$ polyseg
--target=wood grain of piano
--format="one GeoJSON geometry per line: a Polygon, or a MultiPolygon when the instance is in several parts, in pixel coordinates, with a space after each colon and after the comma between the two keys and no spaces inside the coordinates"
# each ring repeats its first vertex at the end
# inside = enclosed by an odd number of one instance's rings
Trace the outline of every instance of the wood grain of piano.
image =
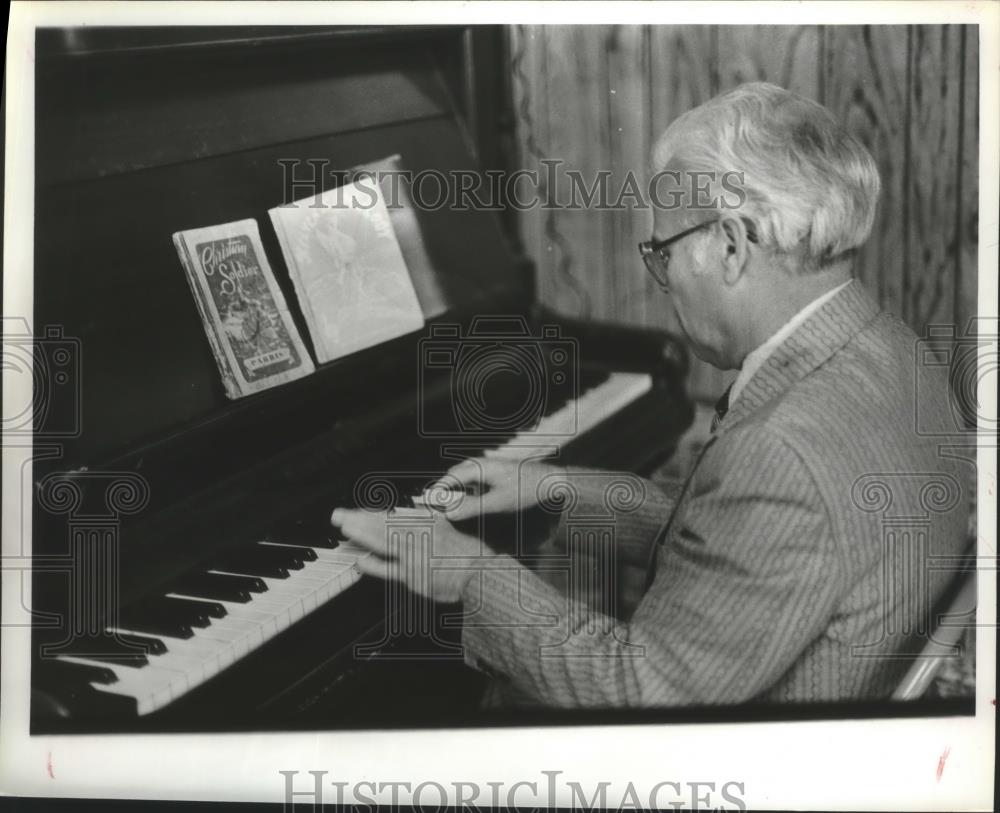
{"type": "MultiPolygon", "coordinates": [[[[506,166],[501,147],[512,122],[502,79],[500,30],[450,27],[388,30],[200,30],[48,32],[38,40],[34,327],[40,343],[53,324],[78,345],[80,373],[69,389],[52,389],[47,419],[68,425],[79,414],[79,431],[59,435],[60,457],[36,460],[33,554],[68,563],[68,571],[35,570],[32,732],[290,729],[465,724],[473,719],[480,679],[462,661],[454,607],[418,606],[424,630],[396,623],[401,606],[416,599],[358,574],[358,551],[332,537],[327,517],[333,505],[357,503],[357,484],[374,474],[395,485],[391,505],[411,506],[414,494],[465,455],[517,456],[556,446],[561,461],[645,472],[668,456],[693,414],[684,392],[685,355],[675,339],[655,331],[594,324],[544,312],[533,300],[530,275],[499,215],[489,211],[417,211],[420,245],[403,245],[414,275],[433,274],[437,301],[424,300],[428,329],[321,367],[306,379],[235,402],[227,401],[169,235],[182,229],[252,217],[258,220],[268,257],[304,337],[306,332],[265,212],[287,193],[281,159],[322,159],[339,171],[399,153],[407,169],[473,170],[506,166]],[[545,325],[574,349],[569,376],[542,381],[543,399],[520,424],[457,425],[454,370],[426,370],[419,359],[434,325],[453,325],[467,340],[485,315],[525,324],[534,338],[545,325]],[[139,510],[109,513],[109,487],[123,476],[149,492],[139,510]],[[67,509],[43,497],[55,483],[71,484],[80,501],[67,509]],[[88,548],[95,523],[109,534],[88,548]]],[[[486,409],[503,416],[516,413],[524,382],[493,383],[486,409]]],[[[499,517],[489,531],[502,544],[512,525],[499,517]]],[[[50,441],[42,425],[35,441],[40,451],[50,441]]]]}

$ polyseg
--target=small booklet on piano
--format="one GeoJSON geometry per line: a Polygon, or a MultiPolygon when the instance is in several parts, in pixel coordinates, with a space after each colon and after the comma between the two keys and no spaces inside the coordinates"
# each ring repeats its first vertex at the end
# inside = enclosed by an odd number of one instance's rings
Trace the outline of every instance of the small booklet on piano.
{"type": "Polygon", "coordinates": [[[424,318],[381,191],[374,178],[369,177],[269,211],[320,363],[327,362],[420,329],[424,324],[424,318]]]}
{"type": "Polygon", "coordinates": [[[174,233],[173,239],[229,398],[234,399],[297,379],[313,372],[314,366],[297,330],[266,258],[255,220],[246,220],[174,233]]]}

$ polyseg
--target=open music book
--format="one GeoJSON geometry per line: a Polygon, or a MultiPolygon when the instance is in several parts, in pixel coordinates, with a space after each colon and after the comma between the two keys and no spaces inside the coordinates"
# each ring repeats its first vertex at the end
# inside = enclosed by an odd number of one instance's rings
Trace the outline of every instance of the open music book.
{"type": "Polygon", "coordinates": [[[421,328],[425,321],[381,191],[374,178],[368,177],[269,211],[320,363],[327,362],[421,328]]]}
{"type": "Polygon", "coordinates": [[[302,342],[266,258],[255,220],[247,220],[178,232],[173,235],[175,247],[183,265],[228,397],[234,399],[302,377],[313,372],[314,366],[302,342]]]}

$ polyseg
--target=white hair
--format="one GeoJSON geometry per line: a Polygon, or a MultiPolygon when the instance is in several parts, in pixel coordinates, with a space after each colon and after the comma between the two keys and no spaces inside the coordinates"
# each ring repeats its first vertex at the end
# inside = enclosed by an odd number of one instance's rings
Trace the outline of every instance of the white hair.
{"type": "Polygon", "coordinates": [[[679,116],[653,146],[652,157],[653,171],[662,171],[670,164],[689,172],[710,172],[717,181],[725,173],[741,173],[745,198],[732,214],[752,220],[761,243],[789,253],[804,249],[808,268],[820,268],[856,249],[867,239],[873,224],[880,187],[878,169],[868,150],[839,124],[831,112],[819,104],[769,83],[745,83],[679,116]]]}

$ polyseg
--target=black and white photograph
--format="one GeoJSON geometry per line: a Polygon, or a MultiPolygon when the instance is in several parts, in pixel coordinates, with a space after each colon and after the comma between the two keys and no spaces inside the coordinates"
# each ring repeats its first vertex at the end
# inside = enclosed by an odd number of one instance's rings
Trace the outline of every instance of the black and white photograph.
{"type": "Polygon", "coordinates": [[[12,3],[4,89],[3,527],[0,793],[29,798],[201,799],[311,805],[611,808],[993,810],[996,667],[998,3],[623,3],[619,14],[597,3],[12,3]]]}

